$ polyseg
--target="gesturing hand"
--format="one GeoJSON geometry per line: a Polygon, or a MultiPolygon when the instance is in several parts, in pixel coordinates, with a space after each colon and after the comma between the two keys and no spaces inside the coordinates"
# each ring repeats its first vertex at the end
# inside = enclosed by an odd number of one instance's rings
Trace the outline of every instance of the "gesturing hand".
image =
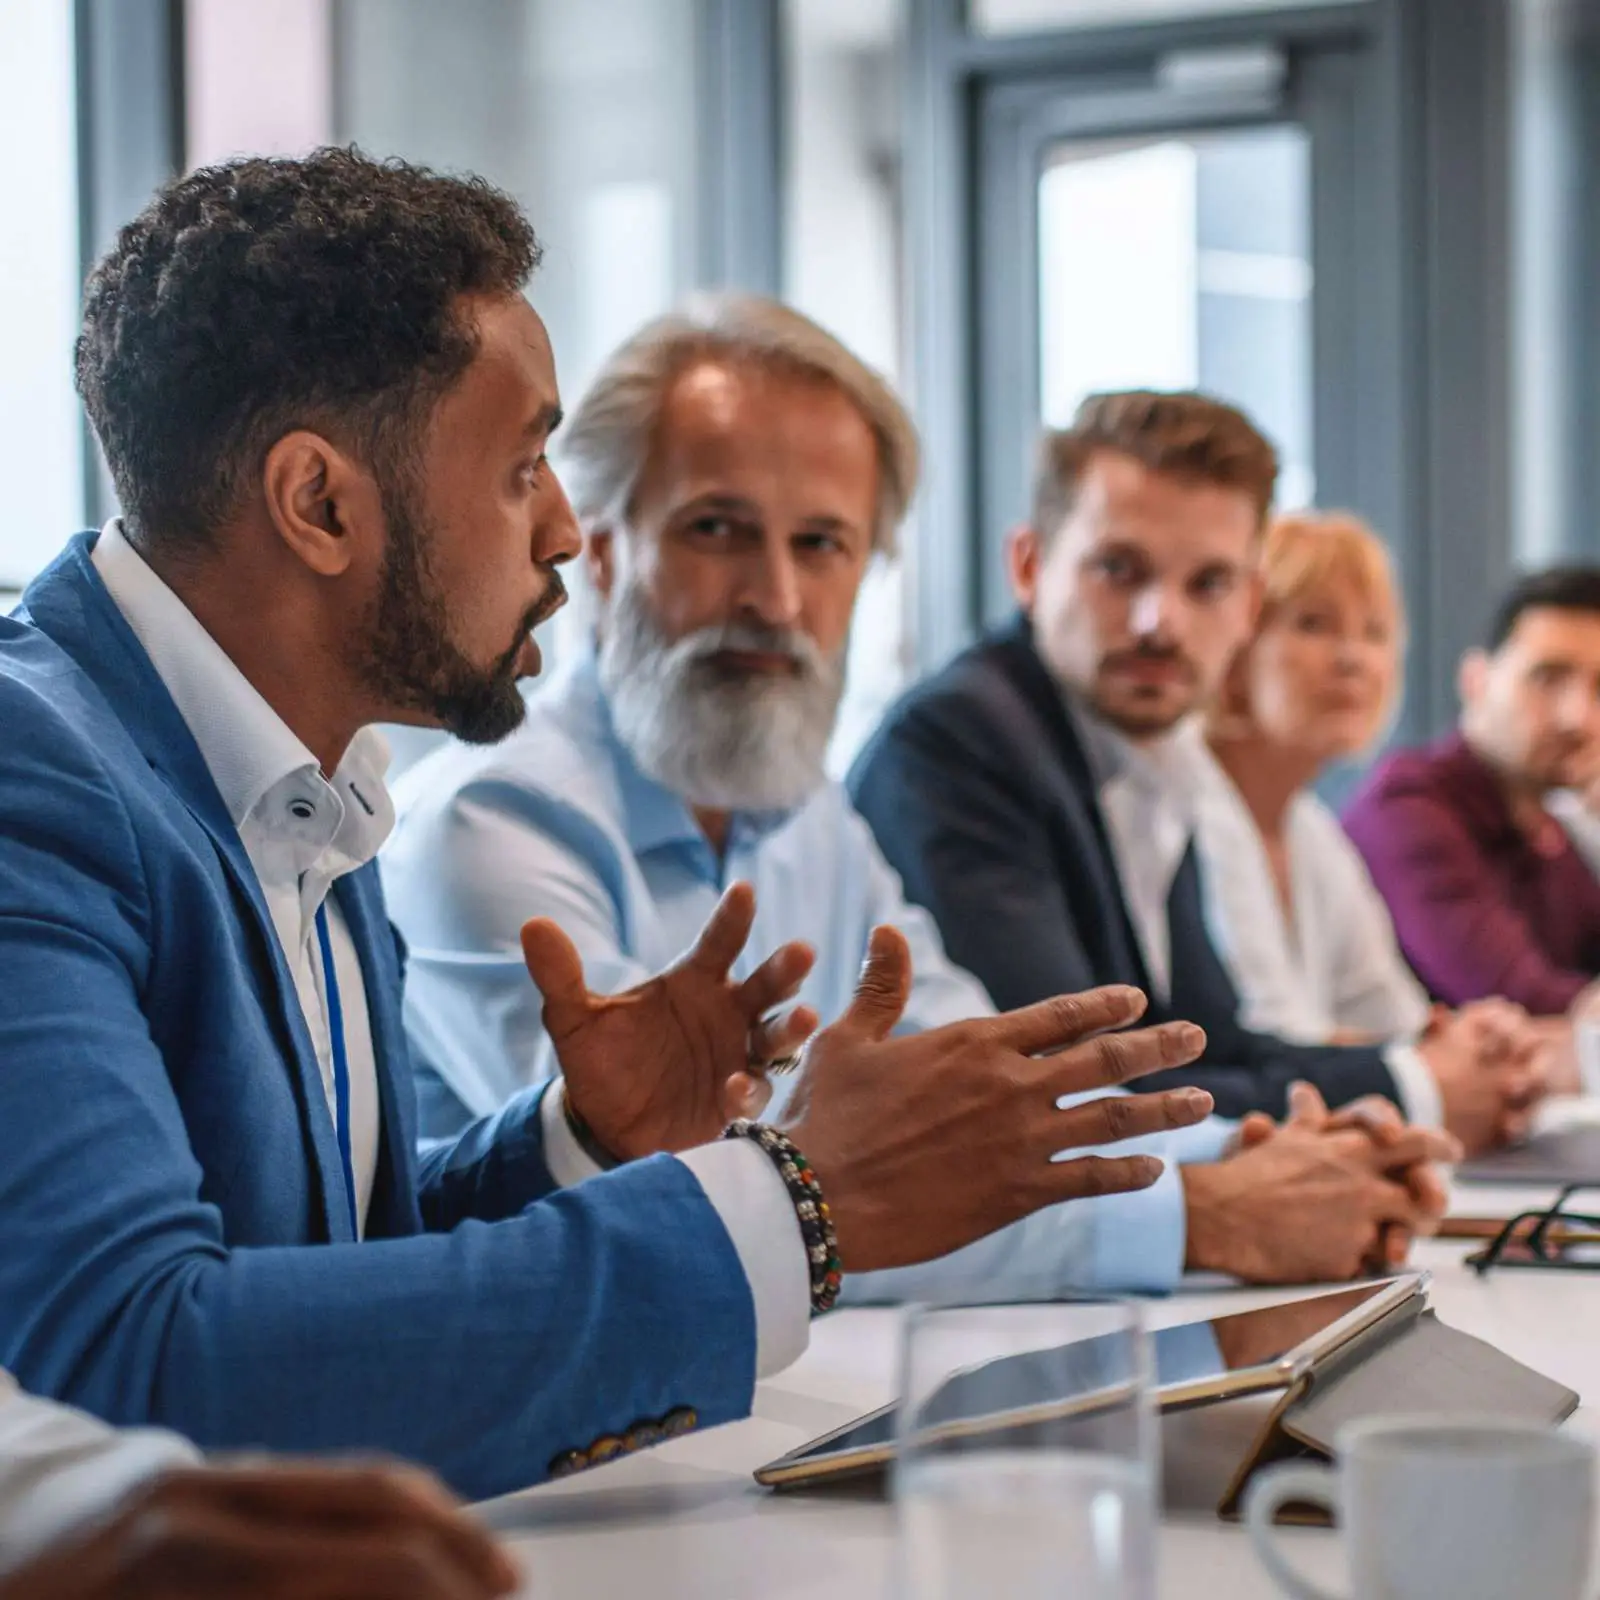
{"type": "Polygon", "coordinates": [[[692,949],[658,976],[615,996],[596,995],[586,987],[580,955],[562,930],[548,918],[528,922],[521,934],[529,972],[544,996],[543,1022],[561,1067],[571,1105],[606,1149],[621,1160],[680,1150],[714,1140],[734,1116],[755,1114],[767,1091],[760,1064],[795,1052],[818,1024],[815,1013],[804,1006],[769,1024],[765,1015],[793,998],[814,962],[814,953],[802,943],[784,945],[741,983],[729,971],[746,944],[755,916],[755,892],[742,882],[727,889],[692,949]]]}
{"type": "Polygon", "coordinates": [[[174,1473],[136,1491],[107,1522],[66,1539],[0,1581],[0,1600],[287,1600],[493,1600],[518,1588],[516,1568],[433,1480],[410,1468],[287,1465],[220,1467],[174,1473]]]}
{"type": "Polygon", "coordinates": [[[1137,1019],[1146,1003],[1139,991],[1118,986],[1052,999],[1016,1012],[892,1038],[912,981],[909,951],[903,936],[891,928],[878,928],[852,1004],[842,1018],[810,1042],[783,1127],[814,1168],[827,1199],[847,1272],[906,1265],[938,1257],[1054,1202],[1148,1187],[1161,1173],[1161,1161],[1147,1155],[1051,1160],[1057,1153],[1199,1122],[1211,1111],[1211,1096],[1197,1089],[1103,1097],[1061,1110],[1057,1100],[1195,1060],[1205,1035],[1190,1023],[1175,1023],[1134,1033],[1108,1033],[1137,1019]]]}

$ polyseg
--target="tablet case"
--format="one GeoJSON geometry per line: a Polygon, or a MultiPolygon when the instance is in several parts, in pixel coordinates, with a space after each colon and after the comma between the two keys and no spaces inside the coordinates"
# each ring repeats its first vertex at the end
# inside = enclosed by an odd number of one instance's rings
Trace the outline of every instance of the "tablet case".
{"type": "MultiPolygon", "coordinates": [[[[1333,1460],[1336,1432],[1348,1422],[1389,1414],[1459,1416],[1463,1413],[1553,1425],[1569,1416],[1581,1401],[1577,1393],[1536,1372],[1483,1341],[1442,1323],[1419,1299],[1398,1308],[1366,1336],[1333,1353],[1284,1394],[1236,1472],[1217,1510],[1225,1519],[1238,1520],[1245,1489],[1256,1470],[1284,1459],[1333,1460]]],[[[1289,1506],[1279,1520],[1326,1526],[1330,1518],[1321,1508],[1289,1506]]]]}

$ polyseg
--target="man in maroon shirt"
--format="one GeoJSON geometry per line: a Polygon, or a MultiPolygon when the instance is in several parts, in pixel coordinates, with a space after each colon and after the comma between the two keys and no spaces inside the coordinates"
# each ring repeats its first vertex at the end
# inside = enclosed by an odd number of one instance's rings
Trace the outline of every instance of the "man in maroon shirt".
{"type": "Polygon", "coordinates": [[[1600,972],[1600,885],[1544,804],[1551,791],[1588,786],[1600,762],[1600,568],[1566,567],[1523,578],[1501,604],[1485,648],[1468,652],[1458,679],[1463,707],[1458,734],[1424,749],[1395,753],[1375,770],[1346,811],[1344,822],[1391,911],[1403,951],[1430,992],[1452,1006],[1499,994],[1539,1015],[1563,1014],[1600,972]]]}

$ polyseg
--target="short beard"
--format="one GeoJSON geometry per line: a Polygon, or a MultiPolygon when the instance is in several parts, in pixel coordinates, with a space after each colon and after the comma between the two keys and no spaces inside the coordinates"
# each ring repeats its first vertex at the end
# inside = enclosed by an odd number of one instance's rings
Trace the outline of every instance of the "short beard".
{"type": "Polygon", "coordinates": [[[475,665],[453,642],[447,608],[432,579],[427,553],[433,530],[415,504],[415,496],[386,486],[382,493],[389,536],[376,594],[355,647],[358,678],[395,720],[417,720],[439,726],[470,744],[493,744],[505,738],[523,722],[526,708],[518,684],[517,663],[525,637],[542,615],[539,608],[530,611],[510,648],[486,668],[475,665]]]}
{"type": "Polygon", "coordinates": [[[642,586],[623,576],[606,612],[598,669],[618,737],[644,773],[690,805],[719,810],[782,811],[797,806],[824,783],[826,753],[844,688],[846,649],[830,659],[808,637],[798,631],[738,623],[701,629],[674,643],[664,635],[642,586]],[[786,655],[796,663],[794,676],[762,677],[731,672],[713,658],[727,649],[786,655]]]}

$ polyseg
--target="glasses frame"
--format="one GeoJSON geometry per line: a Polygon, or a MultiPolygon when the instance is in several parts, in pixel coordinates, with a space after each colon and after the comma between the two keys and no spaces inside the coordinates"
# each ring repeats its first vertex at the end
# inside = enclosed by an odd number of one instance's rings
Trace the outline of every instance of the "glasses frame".
{"type": "Polygon", "coordinates": [[[1564,1185],[1551,1205],[1543,1210],[1526,1210],[1510,1218],[1485,1248],[1468,1255],[1464,1261],[1482,1278],[1494,1267],[1600,1272],[1600,1260],[1566,1260],[1559,1252],[1568,1245],[1581,1242],[1600,1242],[1600,1215],[1567,1210],[1569,1198],[1581,1191],[1600,1191],[1600,1182],[1581,1182],[1564,1185]],[[1528,1258],[1510,1257],[1505,1253],[1512,1244],[1524,1245],[1530,1252],[1528,1258]],[[1519,1237],[1519,1231],[1531,1223],[1525,1234],[1519,1237]],[[1558,1237],[1551,1237],[1557,1228],[1563,1230],[1558,1237]]]}

